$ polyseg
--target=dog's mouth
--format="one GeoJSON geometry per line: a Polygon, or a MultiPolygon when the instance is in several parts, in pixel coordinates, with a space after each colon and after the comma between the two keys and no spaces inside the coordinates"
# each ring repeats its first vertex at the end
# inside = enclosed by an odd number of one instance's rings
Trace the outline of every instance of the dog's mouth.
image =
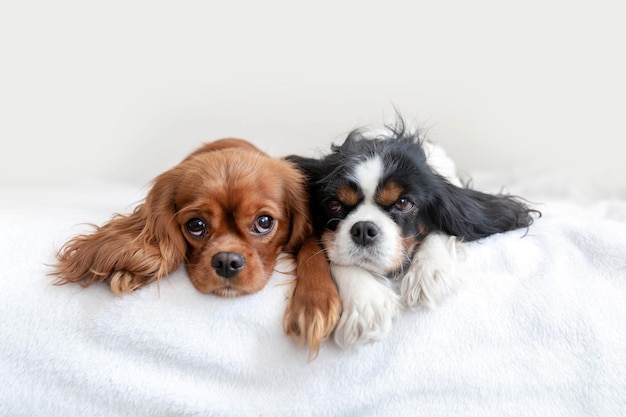
{"type": "Polygon", "coordinates": [[[335,245],[334,250],[328,251],[329,258],[333,263],[344,266],[355,266],[366,270],[375,274],[384,275],[389,274],[398,266],[389,262],[389,253],[377,247],[360,247],[349,244],[347,248],[340,245],[335,245]]]}

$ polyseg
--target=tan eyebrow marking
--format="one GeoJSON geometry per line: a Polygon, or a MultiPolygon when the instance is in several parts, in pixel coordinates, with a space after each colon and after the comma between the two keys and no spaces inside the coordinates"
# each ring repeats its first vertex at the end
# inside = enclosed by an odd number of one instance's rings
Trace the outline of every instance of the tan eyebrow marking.
{"type": "Polygon", "coordinates": [[[337,191],[337,197],[339,201],[343,204],[347,206],[354,206],[358,204],[360,200],[359,194],[356,190],[351,187],[347,185],[342,185],[344,186],[339,187],[337,191]]]}
{"type": "Polygon", "coordinates": [[[393,205],[401,197],[404,192],[404,188],[395,182],[389,182],[379,191],[376,197],[376,202],[383,207],[387,207],[393,205]]]}

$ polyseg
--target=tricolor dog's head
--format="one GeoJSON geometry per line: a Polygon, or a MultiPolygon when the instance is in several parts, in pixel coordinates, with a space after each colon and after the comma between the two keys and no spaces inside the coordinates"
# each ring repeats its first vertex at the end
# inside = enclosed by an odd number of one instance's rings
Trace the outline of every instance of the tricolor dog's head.
{"type": "Polygon", "coordinates": [[[440,161],[434,161],[426,151],[427,145],[414,133],[396,127],[390,128],[383,134],[372,137],[360,131],[352,131],[341,146],[333,146],[330,154],[320,159],[290,157],[307,176],[315,226],[326,249],[329,260],[338,265],[357,266],[379,275],[389,276],[399,273],[410,264],[413,253],[429,232],[440,231],[470,241],[493,234],[527,226],[532,223],[531,209],[511,196],[487,194],[456,185],[454,180],[435,171],[432,166],[440,166],[440,161]]]}

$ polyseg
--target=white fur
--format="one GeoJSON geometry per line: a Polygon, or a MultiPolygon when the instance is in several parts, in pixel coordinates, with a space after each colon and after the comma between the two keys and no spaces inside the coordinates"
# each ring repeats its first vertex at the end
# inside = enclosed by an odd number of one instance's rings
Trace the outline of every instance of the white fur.
{"type": "Polygon", "coordinates": [[[431,233],[424,241],[413,258],[411,265],[406,274],[394,283],[386,278],[374,274],[363,268],[356,266],[348,266],[331,263],[331,272],[337,285],[343,306],[343,312],[334,336],[335,341],[340,347],[348,348],[379,340],[390,330],[393,318],[400,312],[403,306],[414,308],[424,305],[433,309],[458,286],[458,280],[455,274],[458,242],[455,237],[440,233],[431,233]],[[399,288],[400,296],[396,294],[396,284],[399,288]]]}
{"type": "Polygon", "coordinates": [[[334,334],[334,340],[340,347],[354,347],[369,342],[379,340],[391,327],[392,320],[400,310],[401,306],[400,299],[394,290],[385,282],[386,278],[378,278],[363,268],[331,264],[331,270],[336,282],[342,302],[343,310],[338,326],[334,334]]]}
{"type": "Polygon", "coordinates": [[[450,158],[442,147],[430,142],[424,141],[423,144],[423,148],[427,157],[427,163],[432,169],[447,180],[454,185],[458,186],[462,185],[457,173],[456,165],[452,159],[450,158]]]}
{"type": "Polygon", "coordinates": [[[422,305],[433,308],[437,306],[445,296],[449,294],[456,288],[458,281],[456,276],[457,240],[454,236],[450,236],[439,232],[435,232],[428,235],[422,243],[414,256],[409,270],[400,281],[400,293],[405,306],[413,308],[422,305]]]}
{"type": "Polygon", "coordinates": [[[383,173],[383,162],[379,155],[375,155],[375,156],[357,165],[355,171],[352,175],[352,178],[359,186],[364,195],[365,203],[372,203],[383,173]]]}

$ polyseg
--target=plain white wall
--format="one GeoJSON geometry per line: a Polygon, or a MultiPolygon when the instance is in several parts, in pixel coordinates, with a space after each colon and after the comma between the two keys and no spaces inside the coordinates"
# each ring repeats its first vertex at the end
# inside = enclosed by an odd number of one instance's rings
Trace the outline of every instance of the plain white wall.
{"type": "Polygon", "coordinates": [[[626,101],[626,28],[621,1],[440,1],[226,1],[23,1],[3,2],[0,8],[0,140],[0,183],[7,185],[61,184],[92,178],[144,184],[182,158],[201,143],[226,136],[245,137],[275,156],[298,153],[316,156],[354,127],[393,118],[394,106],[408,119],[429,130],[428,138],[444,145],[463,170],[526,170],[531,173],[554,169],[602,182],[626,183],[624,156],[626,101]]]}

